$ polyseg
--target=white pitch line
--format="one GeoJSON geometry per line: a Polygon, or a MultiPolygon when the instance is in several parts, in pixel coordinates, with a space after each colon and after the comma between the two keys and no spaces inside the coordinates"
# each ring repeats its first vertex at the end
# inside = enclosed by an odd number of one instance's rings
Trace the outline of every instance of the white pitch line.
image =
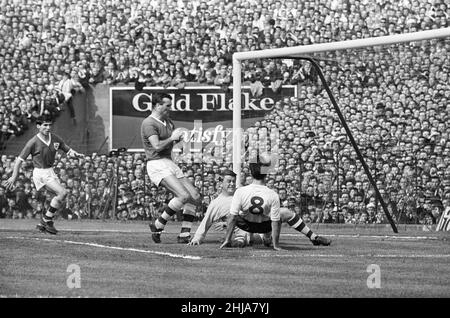
{"type": "Polygon", "coordinates": [[[13,236],[9,236],[8,239],[36,240],[39,241],[55,242],[71,244],[78,245],[82,245],[102,248],[136,252],[141,253],[152,254],[171,257],[176,258],[180,258],[194,260],[201,260],[202,258],[198,256],[194,256],[188,255],[178,254],[163,252],[146,250],[131,248],[126,248],[114,246],[109,246],[95,243],[81,242],[66,240],[58,240],[39,238],[33,238],[13,236]]]}
{"type": "MultiPolygon", "coordinates": [[[[439,237],[431,236],[404,236],[382,235],[362,235],[356,234],[352,235],[346,234],[324,234],[324,236],[329,237],[353,238],[376,238],[380,239],[407,240],[437,240],[441,239],[439,237]]],[[[297,234],[293,234],[287,233],[289,234],[280,234],[283,236],[302,236],[304,235],[297,234]]]]}
{"type": "MultiPolygon", "coordinates": [[[[383,235],[371,235],[349,234],[323,234],[328,237],[353,238],[374,238],[381,239],[404,240],[441,240],[441,238],[434,236],[405,236],[383,235]]],[[[65,232],[100,232],[109,233],[107,232],[116,233],[135,233],[133,234],[149,233],[148,230],[134,229],[123,229],[119,230],[113,229],[71,229],[61,228],[58,230],[65,232]]],[[[302,237],[303,235],[299,234],[287,233],[281,233],[280,236],[293,237],[302,237]]],[[[160,233],[171,233],[169,232],[163,231],[160,233]]]]}
{"type": "MultiPolygon", "coordinates": [[[[250,255],[253,257],[271,257],[269,258],[278,257],[304,257],[327,258],[346,258],[350,257],[365,258],[450,258],[450,254],[409,254],[405,255],[399,254],[358,254],[354,255],[342,254],[310,254],[312,253],[305,254],[300,252],[296,254],[279,254],[267,253],[258,255],[256,254],[250,255]]],[[[90,246],[102,248],[136,252],[140,253],[153,254],[172,257],[175,258],[179,258],[195,260],[201,260],[202,258],[198,256],[187,255],[170,253],[130,248],[126,248],[113,246],[109,246],[95,243],[82,242],[66,240],[57,240],[40,238],[12,236],[7,237],[7,239],[35,240],[39,241],[56,242],[69,244],[90,246]]]]}
{"type": "MultiPolygon", "coordinates": [[[[146,233],[150,233],[148,229],[96,229],[91,229],[87,228],[81,229],[71,229],[62,227],[58,227],[58,231],[63,232],[91,232],[95,233],[99,232],[110,233],[133,233],[137,234],[146,233]]],[[[0,231],[5,230],[16,230],[16,229],[6,228],[2,228],[4,229],[0,229],[0,231]]],[[[19,231],[28,230],[30,229],[17,229],[18,232],[19,231]]],[[[167,233],[166,231],[162,231],[161,233],[167,233]]]]}
{"type": "Polygon", "coordinates": [[[250,256],[255,257],[261,257],[265,258],[268,257],[272,258],[277,257],[305,257],[326,258],[347,258],[351,257],[362,258],[450,258],[450,254],[411,254],[407,255],[395,254],[359,254],[355,255],[341,254],[304,254],[300,252],[297,254],[262,254],[260,255],[254,254],[250,256]]]}

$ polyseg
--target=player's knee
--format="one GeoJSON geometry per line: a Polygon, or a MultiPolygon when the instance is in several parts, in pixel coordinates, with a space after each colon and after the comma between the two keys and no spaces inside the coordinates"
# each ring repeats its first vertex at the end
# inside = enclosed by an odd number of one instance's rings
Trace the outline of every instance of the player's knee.
{"type": "Polygon", "coordinates": [[[233,245],[237,246],[238,247],[243,247],[251,245],[252,241],[252,234],[248,232],[238,229],[239,230],[235,230],[235,235],[233,241],[233,245]]]}
{"type": "Polygon", "coordinates": [[[196,191],[195,193],[191,194],[191,198],[195,203],[199,203],[201,202],[201,198],[200,194],[196,191]]]}
{"type": "Polygon", "coordinates": [[[190,197],[189,193],[185,192],[181,193],[178,197],[178,198],[181,202],[183,205],[187,203],[189,201],[190,197]]]}
{"type": "Polygon", "coordinates": [[[67,198],[68,192],[66,189],[63,189],[57,193],[57,196],[56,196],[59,201],[61,201],[65,200],[66,196],[67,198]]]}
{"type": "Polygon", "coordinates": [[[280,208],[280,218],[282,222],[286,222],[290,220],[294,216],[294,212],[288,209],[283,207],[284,208],[280,208]]]}

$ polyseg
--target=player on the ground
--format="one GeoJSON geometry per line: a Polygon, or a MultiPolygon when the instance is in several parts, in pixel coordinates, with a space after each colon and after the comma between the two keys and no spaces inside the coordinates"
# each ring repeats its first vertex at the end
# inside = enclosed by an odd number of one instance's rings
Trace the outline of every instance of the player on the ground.
{"type": "MultiPolygon", "coordinates": [[[[207,233],[211,226],[216,225],[219,230],[223,230],[226,226],[226,220],[230,211],[231,203],[236,187],[236,174],[230,170],[225,170],[222,175],[222,190],[220,195],[210,202],[204,217],[196,231],[192,240],[187,245],[201,245],[207,233]]],[[[243,247],[250,243],[249,233],[237,228],[234,231],[235,236],[233,244],[234,246],[243,247]]]]}
{"type": "Polygon", "coordinates": [[[56,154],[59,149],[70,156],[85,156],[70,148],[61,138],[56,135],[51,133],[52,119],[49,117],[40,117],[36,121],[38,132],[35,136],[28,141],[16,160],[13,170],[12,176],[2,184],[7,188],[12,189],[19,173],[21,165],[31,154],[34,167],[32,177],[37,190],[39,190],[44,187],[55,194],[50,203],[49,208],[42,216],[40,223],[36,226],[40,231],[55,234],[58,232],[54,226],[53,218],[55,214],[65,200],[67,193],[66,189],[60,184],[59,180],[52,167],[54,163],[56,154]]]}
{"type": "Polygon", "coordinates": [[[170,109],[172,104],[172,97],[164,93],[158,93],[152,95],[152,111],[151,115],[144,119],[141,126],[141,136],[147,159],[147,172],[152,182],[157,186],[162,185],[174,194],[174,198],[170,200],[161,216],[150,222],[149,226],[152,233],[152,238],[155,243],[161,243],[160,236],[168,220],[179,211],[183,210],[183,221],[181,231],[177,238],[178,243],[188,243],[190,239],[190,232],[195,214],[195,206],[199,204],[200,196],[197,190],[184,175],[182,171],[172,160],[172,149],[174,144],[180,141],[183,135],[183,131],[175,129],[173,122],[169,118],[170,109]]]}
{"type": "Polygon", "coordinates": [[[250,168],[251,174],[254,180],[252,184],[237,189],[233,198],[227,224],[227,230],[225,240],[220,248],[231,246],[231,237],[235,226],[245,231],[252,233],[264,233],[263,242],[267,246],[273,245],[274,250],[281,250],[279,243],[280,230],[282,222],[287,222],[291,227],[307,236],[314,245],[331,245],[331,240],[317,235],[308,227],[298,215],[286,208],[280,208],[280,200],[278,194],[265,185],[265,178],[270,171],[271,159],[268,154],[262,154],[257,157],[255,161],[250,163],[250,168]]]}

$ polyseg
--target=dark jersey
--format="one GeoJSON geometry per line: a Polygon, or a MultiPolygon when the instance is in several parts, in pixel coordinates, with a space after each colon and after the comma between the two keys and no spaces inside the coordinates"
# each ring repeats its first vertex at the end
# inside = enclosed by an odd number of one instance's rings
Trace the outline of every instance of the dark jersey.
{"type": "Polygon", "coordinates": [[[165,148],[159,152],[154,149],[149,140],[149,137],[156,134],[159,138],[159,140],[163,140],[168,139],[171,135],[174,129],[174,125],[171,120],[167,120],[163,122],[151,116],[149,116],[143,120],[141,127],[141,136],[146,156],[148,160],[153,160],[165,158],[171,159],[171,154],[173,146],[173,143],[169,145],[165,148]]]}
{"type": "Polygon", "coordinates": [[[24,161],[31,153],[33,164],[35,168],[51,168],[54,164],[56,152],[59,150],[61,150],[67,153],[70,149],[64,142],[61,138],[54,134],[50,134],[49,142],[45,142],[38,134],[29,140],[18,157],[24,161]]]}

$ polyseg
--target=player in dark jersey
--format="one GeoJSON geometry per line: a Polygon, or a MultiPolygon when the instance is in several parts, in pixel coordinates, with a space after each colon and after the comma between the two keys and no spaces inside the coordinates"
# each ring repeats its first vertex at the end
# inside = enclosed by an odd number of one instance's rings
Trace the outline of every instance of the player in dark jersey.
{"type": "Polygon", "coordinates": [[[35,136],[28,141],[16,160],[13,171],[12,176],[2,184],[8,189],[12,189],[16,180],[22,163],[31,155],[34,167],[33,172],[33,181],[38,191],[44,187],[55,194],[50,203],[49,209],[42,215],[41,220],[37,227],[40,231],[55,234],[58,232],[54,226],[53,221],[53,217],[64,201],[67,194],[66,189],[60,184],[59,180],[52,167],[54,163],[56,153],[60,150],[71,156],[84,156],[69,147],[61,138],[56,135],[51,133],[52,120],[49,118],[41,117],[36,120],[38,132],[35,136]]]}
{"type": "Polygon", "coordinates": [[[152,233],[152,238],[155,243],[161,243],[160,235],[168,220],[179,211],[183,210],[183,221],[180,234],[176,240],[180,243],[188,243],[190,239],[190,231],[194,220],[195,210],[195,206],[199,204],[200,196],[197,190],[184,175],[180,168],[172,161],[172,151],[173,145],[181,140],[183,134],[180,130],[176,130],[173,123],[169,117],[170,108],[172,104],[172,99],[170,95],[166,94],[153,94],[152,101],[153,106],[151,115],[144,119],[141,126],[141,136],[147,159],[147,172],[152,182],[157,186],[162,185],[174,194],[174,198],[170,200],[161,216],[155,220],[152,220],[149,225],[152,233]]]}

